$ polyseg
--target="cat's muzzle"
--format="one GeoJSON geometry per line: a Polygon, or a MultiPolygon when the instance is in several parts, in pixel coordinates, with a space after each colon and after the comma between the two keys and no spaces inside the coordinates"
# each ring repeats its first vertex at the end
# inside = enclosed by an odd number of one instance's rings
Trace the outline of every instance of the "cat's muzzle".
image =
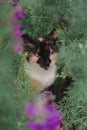
{"type": "Polygon", "coordinates": [[[40,58],[41,59],[38,59],[37,63],[43,68],[46,70],[48,69],[51,63],[51,60],[50,59],[44,60],[40,58]]]}

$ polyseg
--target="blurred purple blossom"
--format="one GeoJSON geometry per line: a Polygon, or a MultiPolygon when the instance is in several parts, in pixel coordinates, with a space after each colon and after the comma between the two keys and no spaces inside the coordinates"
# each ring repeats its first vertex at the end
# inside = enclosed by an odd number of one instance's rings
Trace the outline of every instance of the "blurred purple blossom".
{"type": "Polygon", "coordinates": [[[53,125],[52,125],[48,122],[44,122],[40,124],[38,124],[34,122],[28,122],[27,124],[27,128],[29,128],[29,130],[57,130],[57,126],[53,125]]]}
{"type": "Polygon", "coordinates": [[[56,130],[58,126],[61,126],[62,122],[61,114],[60,111],[57,110],[54,104],[55,103],[51,103],[45,104],[39,102],[39,103],[30,102],[26,104],[25,107],[25,113],[26,117],[27,117],[33,120],[31,122],[30,120],[27,124],[27,128],[29,128],[31,130],[56,130]]]}
{"type": "Polygon", "coordinates": [[[25,113],[26,117],[30,117],[33,116],[34,112],[34,103],[32,102],[28,102],[27,104],[26,102],[25,109],[25,113]]]}
{"type": "Polygon", "coordinates": [[[17,6],[17,0],[12,0],[12,4],[13,6],[17,6]]]}
{"type": "Polygon", "coordinates": [[[20,23],[18,23],[14,26],[15,28],[15,30],[20,30],[22,26],[20,23]]]}
{"type": "Polygon", "coordinates": [[[20,23],[19,24],[19,20],[20,20],[24,18],[24,13],[20,5],[18,5],[17,0],[13,0],[12,3],[14,5],[14,9],[12,18],[11,18],[13,22],[12,26],[12,30],[11,37],[14,38],[15,38],[15,40],[14,44],[11,45],[11,49],[15,51],[17,53],[18,53],[23,50],[22,46],[22,42],[23,42],[21,38],[22,33],[21,29],[22,27],[20,23]]]}
{"type": "Polygon", "coordinates": [[[24,17],[24,13],[22,9],[18,4],[15,8],[14,14],[12,18],[12,21],[16,22],[15,21],[25,18],[24,17]]]}
{"type": "Polygon", "coordinates": [[[15,31],[11,34],[12,36],[12,37],[16,38],[20,38],[22,34],[21,30],[17,30],[15,31]]]}
{"type": "Polygon", "coordinates": [[[55,99],[55,96],[49,91],[44,91],[39,94],[41,94],[41,98],[46,102],[49,103],[47,102],[51,101],[55,99]]]}
{"type": "Polygon", "coordinates": [[[23,50],[22,46],[20,42],[17,42],[13,44],[9,47],[16,52],[17,53],[18,53],[23,50]]]}

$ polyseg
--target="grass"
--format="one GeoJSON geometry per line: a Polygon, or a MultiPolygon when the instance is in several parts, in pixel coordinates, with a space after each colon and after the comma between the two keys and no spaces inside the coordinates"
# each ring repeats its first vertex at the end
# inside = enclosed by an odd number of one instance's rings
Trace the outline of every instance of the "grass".
{"type": "MultiPolygon", "coordinates": [[[[4,82],[2,82],[2,88],[4,85],[4,89],[5,90],[1,91],[3,95],[5,95],[5,99],[4,99],[5,101],[1,108],[2,116],[4,116],[3,120],[1,120],[2,122],[2,127],[0,127],[4,130],[10,130],[13,126],[13,130],[17,130],[21,129],[22,130],[26,130],[26,128],[25,124],[26,120],[24,114],[24,106],[26,102],[31,100],[35,100],[37,96],[38,88],[36,91],[32,90],[31,91],[31,86],[34,86],[35,84],[36,83],[32,83],[31,78],[27,77],[27,75],[25,73],[23,65],[24,63],[24,55],[22,53],[18,54],[17,54],[14,52],[9,48],[9,44],[5,41],[3,41],[1,42],[0,51],[1,49],[0,53],[2,54],[2,59],[4,59],[0,61],[0,63],[4,63],[3,67],[3,71],[2,69],[0,70],[3,74],[4,75],[0,75],[2,78],[4,82]],[[6,118],[3,109],[4,106],[6,113],[8,113],[8,115],[6,118]]],[[[63,93],[65,87],[67,88],[69,86],[68,82],[71,82],[65,78],[65,79],[58,77],[54,85],[55,93],[56,91],[57,102],[64,96],[63,93]]],[[[3,96],[2,98],[3,100],[4,96],[3,96]]],[[[1,94],[0,96],[1,98],[1,94]]],[[[9,40],[8,41],[9,43],[9,40]]],[[[1,88],[0,89],[1,90],[1,88]]]]}

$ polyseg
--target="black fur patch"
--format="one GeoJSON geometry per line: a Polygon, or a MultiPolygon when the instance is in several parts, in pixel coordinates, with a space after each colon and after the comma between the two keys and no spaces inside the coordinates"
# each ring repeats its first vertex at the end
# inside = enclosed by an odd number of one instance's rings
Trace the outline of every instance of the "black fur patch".
{"type": "Polygon", "coordinates": [[[35,55],[39,57],[38,58],[37,63],[42,67],[46,69],[48,68],[51,62],[50,55],[56,52],[57,52],[56,41],[55,30],[53,30],[50,34],[44,37],[42,41],[41,41],[38,39],[32,39],[32,38],[27,35],[29,34],[26,34],[22,35],[23,40],[24,42],[23,47],[24,45],[24,51],[27,52],[27,58],[26,58],[29,62],[29,58],[31,55],[35,55]]]}

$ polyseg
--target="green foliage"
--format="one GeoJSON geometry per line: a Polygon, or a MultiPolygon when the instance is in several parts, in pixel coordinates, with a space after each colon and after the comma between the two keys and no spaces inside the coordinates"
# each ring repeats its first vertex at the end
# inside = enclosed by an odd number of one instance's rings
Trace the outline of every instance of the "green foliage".
{"type": "MultiPolygon", "coordinates": [[[[21,129],[26,125],[22,123],[24,122],[23,112],[21,115],[19,119],[18,118],[17,114],[16,114],[18,106],[17,107],[16,102],[15,92],[14,90],[16,86],[15,83],[17,83],[17,79],[16,75],[17,75],[20,63],[20,57],[19,55],[14,53],[10,48],[10,45],[15,41],[13,40],[12,40],[10,36],[11,30],[9,24],[11,24],[10,17],[11,17],[10,15],[12,11],[12,9],[11,5],[6,2],[7,3],[4,2],[0,3],[0,130],[16,130],[21,129]],[[22,122],[21,125],[19,125],[19,122],[22,122]],[[3,9],[4,7],[4,11],[3,9]],[[5,16],[7,17],[4,17],[5,16]]],[[[26,128],[22,129],[25,130],[25,129],[26,128]]]]}
{"type": "Polygon", "coordinates": [[[12,69],[11,71],[12,65],[12,60],[13,62],[11,55],[10,57],[9,53],[7,53],[5,49],[7,49],[2,47],[7,47],[2,45],[4,45],[4,43],[2,40],[2,44],[0,41],[0,45],[2,48],[2,51],[0,48],[0,129],[4,129],[2,130],[9,129],[9,130],[16,125],[13,123],[16,122],[15,109],[15,104],[14,97],[12,95],[12,88],[11,90],[13,79],[15,78],[13,74],[12,73],[12,69]]]}
{"type": "MultiPolygon", "coordinates": [[[[25,13],[25,18],[23,22],[23,30],[26,31],[33,36],[36,37],[42,36],[48,34],[53,28],[59,24],[60,24],[60,22],[62,15],[67,14],[67,11],[68,5],[67,1],[54,0],[54,1],[49,2],[49,0],[47,1],[43,0],[39,1],[41,0],[35,0],[37,1],[33,0],[33,1],[30,0],[29,6],[28,4],[27,7],[26,4],[28,2],[24,2],[24,0],[22,5],[24,9],[25,13]],[[25,6],[26,6],[26,8],[25,10],[25,6]],[[64,5],[63,3],[64,1],[64,5]]],[[[22,3],[22,1],[19,2],[22,3]]]]}
{"type": "Polygon", "coordinates": [[[11,9],[12,11],[12,9],[11,5],[7,2],[6,3],[4,2],[0,2],[0,39],[2,37],[7,38],[9,33],[10,33],[11,29],[9,28],[8,30],[8,26],[12,23],[10,23],[10,17],[12,13],[11,9]],[[4,9],[4,10],[3,11],[3,9],[4,9]]]}
{"type": "Polygon", "coordinates": [[[64,121],[65,126],[70,127],[77,130],[86,130],[87,128],[87,93],[86,95],[87,89],[87,46],[87,38],[86,36],[87,32],[86,21],[87,21],[85,16],[86,14],[86,1],[71,1],[70,4],[71,13],[70,11],[71,18],[70,21],[70,32],[68,32],[68,38],[67,42],[68,42],[67,46],[63,44],[62,45],[60,48],[60,51],[58,59],[58,63],[63,64],[64,67],[62,71],[66,74],[67,73],[68,73],[73,77],[74,81],[74,82],[70,88],[68,89],[67,96],[63,98],[60,102],[60,109],[61,109],[63,113],[64,121]]]}
{"type": "Polygon", "coordinates": [[[87,5],[87,1],[85,0],[81,1],[83,0],[76,0],[78,1],[72,0],[70,2],[70,15],[71,19],[70,20],[70,24],[72,31],[74,35],[74,36],[80,34],[78,35],[82,36],[87,34],[87,21],[86,23],[87,19],[86,14],[87,10],[86,5],[87,5]]]}
{"type": "MultiPolygon", "coordinates": [[[[62,72],[61,76],[65,77],[68,74],[72,76],[74,80],[73,84],[72,85],[68,90],[67,92],[67,96],[62,99],[59,104],[60,104],[60,109],[61,109],[63,113],[64,125],[67,127],[73,127],[73,129],[79,130],[83,130],[87,129],[87,114],[86,110],[87,106],[87,98],[86,94],[87,90],[87,62],[87,36],[86,38],[87,32],[87,19],[86,14],[87,10],[86,6],[87,1],[85,0],[76,0],[78,1],[72,0],[44,0],[34,0],[31,2],[30,0],[30,5],[28,4],[23,5],[26,16],[23,22],[23,30],[24,32],[28,32],[31,36],[36,37],[42,36],[47,34],[56,26],[58,26],[57,32],[57,36],[58,40],[57,43],[59,50],[58,59],[57,63],[59,69],[62,65],[62,72]],[[61,20],[62,18],[62,15],[64,15],[64,19],[68,21],[67,27],[61,20]],[[25,10],[25,6],[25,5],[27,6],[25,10]]],[[[19,2],[22,3],[22,2],[23,1],[19,2]]]]}
{"type": "Polygon", "coordinates": [[[9,38],[7,37],[9,32],[10,32],[10,28],[9,30],[5,22],[8,21],[8,16],[9,18],[8,13],[6,16],[6,13],[10,11],[11,8],[10,7],[6,2],[6,4],[2,3],[1,5],[0,3],[0,129],[5,130],[7,129],[8,130],[12,129],[13,126],[13,130],[15,125],[14,122],[16,122],[15,109],[15,102],[13,97],[12,94],[11,84],[12,84],[14,77],[12,73],[12,69],[11,71],[12,66],[12,62],[13,60],[11,56],[11,52],[10,54],[7,48],[8,48],[7,39],[9,38]],[[3,9],[4,7],[4,11],[2,11],[3,9]],[[7,17],[2,17],[5,16],[7,17]]]}
{"type": "Polygon", "coordinates": [[[61,47],[60,53],[59,56],[59,61],[64,63],[63,64],[65,65],[63,71],[64,73],[68,72],[73,76],[74,80],[74,81],[73,85],[69,89],[67,95],[67,97],[64,97],[60,102],[60,108],[63,112],[63,113],[65,124],[66,125],[69,127],[75,126],[75,129],[78,130],[83,129],[83,130],[87,129],[87,124],[86,126],[87,118],[87,110],[86,112],[87,106],[87,93],[86,95],[87,89],[87,54],[85,46],[87,45],[87,43],[84,43],[82,48],[80,47],[81,45],[82,44],[75,41],[73,42],[71,42],[69,46],[65,47],[61,47]]]}
{"type": "MultiPolygon", "coordinates": [[[[67,95],[62,98],[58,104],[63,114],[63,119],[65,127],[73,127],[74,130],[87,130],[87,93],[86,95],[87,89],[87,19],[86,15],[87,9],[87,0],[51,0],[19,0],[20,5],[23,7],[25,14],[25,18],[22,22],[23,27],[22,29],[23,33],[27,32],[33,37],[39,37],[47,34],[56,26],[58,27],[57,32],[57,42],[59,53],[57,63],[59,69],[62,65],[62,71],[61,75],[56,75],[65,78],[68,74],[72,76],[74,80],[73,84],[71,86],[67,91],[67,95]],[[62,22],[62,15],[64,19],[69,22],[67,24],[62,22]]],[[[23,69],[23,65],[22,64],[24,61],[22,54],[16,54],[9,49],[10,45],[14,42],[9,35],[11,31],[9,27],[10,22],[10,18],[12,11],[12,6],[8,2],[0,4],[0,130],[26,130],[25,124],[24,109],[24,105],[27,100],[35,99],[37,94],[30,92],[29,87],[31,84],[31,79],[29,80],[26,75],[23,69]],[[17,110],[21,114],[16,115],[17,110]]]]}

